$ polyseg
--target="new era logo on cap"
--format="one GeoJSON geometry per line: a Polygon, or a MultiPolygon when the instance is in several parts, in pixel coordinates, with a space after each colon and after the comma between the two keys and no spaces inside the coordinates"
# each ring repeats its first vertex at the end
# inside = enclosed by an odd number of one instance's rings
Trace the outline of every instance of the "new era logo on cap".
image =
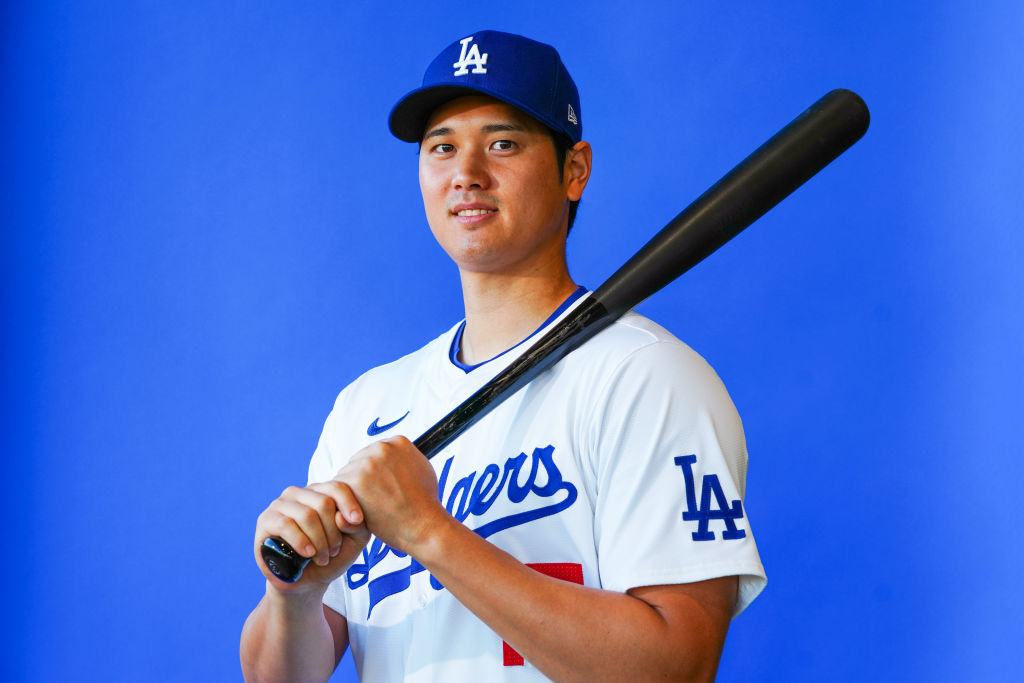
{"type": "Polygon", "coordinates": [[[421,86],[405,95],[393,108],[389,120],[390,131],[401,140],[419,142],[431,113],[439,106],[452,99],[469,94],[480,93],[503,101],[521,110],[555,131],[564,134],[573,144],[581,140],[582,130],[578,91],[558,53],[552,46],[517,35],[496,31],[480,31],[454,41],[432,61],[425,72],[421,86]]]}

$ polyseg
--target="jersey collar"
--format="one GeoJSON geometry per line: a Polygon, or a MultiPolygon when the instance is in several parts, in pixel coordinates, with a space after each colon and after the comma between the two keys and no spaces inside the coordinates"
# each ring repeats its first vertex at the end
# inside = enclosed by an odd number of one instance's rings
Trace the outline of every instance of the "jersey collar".
{"type": "Polygon", "coordinates": [[[452,365],[468,373],[508,353],[524,343],[531,338],[557,318],[570,306],[581,297],[588,292],[587,288],[581,285],[564,301],[558,307],[537,329],[517,344],[489,359],[473,365],[468,365],[457,359],[461,348],[461,340],[465,325],[465,320],[459,325],[453,337],[449,350],[449,359],[452,365]]]}

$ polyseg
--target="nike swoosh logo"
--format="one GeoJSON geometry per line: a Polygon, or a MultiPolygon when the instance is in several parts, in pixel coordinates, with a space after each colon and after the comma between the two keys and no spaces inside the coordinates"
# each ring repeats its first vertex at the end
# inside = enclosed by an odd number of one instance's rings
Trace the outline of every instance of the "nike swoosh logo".
{"type": "Polygon", "coordinates": [[[384,425],[378,425],[379,417],[374,419],[367,429],[367,435],[374,436],[390,429],[402,421],[409,413],[408,410],[406,414],[394,421],[384,425]]]}

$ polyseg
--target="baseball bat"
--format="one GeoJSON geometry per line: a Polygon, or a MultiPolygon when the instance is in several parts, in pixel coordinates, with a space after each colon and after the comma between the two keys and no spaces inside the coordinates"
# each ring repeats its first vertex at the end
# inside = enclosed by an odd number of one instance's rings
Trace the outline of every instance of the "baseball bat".
{"type": "MultiPolygon", "coordinates": [[[[511,364],[413,442],[428,459],[546,369],[654,293],[683,274],[742,231],[841,154],[867,132],[870,116],[867,106],[855,92],[839,89],[827,93],[730,171],[677,216],[602,285],[534,343],[511,364]]],[[[284,540],[274,537],[264,541],[260,555],[272,573],[283,581],[296,582],[310,559],[299,556],[284,540]]]]}

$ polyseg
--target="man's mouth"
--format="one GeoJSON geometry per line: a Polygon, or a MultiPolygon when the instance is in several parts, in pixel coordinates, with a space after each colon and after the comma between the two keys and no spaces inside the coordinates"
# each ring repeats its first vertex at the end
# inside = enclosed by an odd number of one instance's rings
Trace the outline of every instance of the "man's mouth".
{"type": "Polygon", "coordinates": [[[497,212],[497,209],[464,209],[456,212],[456,216],[463,217],[479,216],[497,212]]]}

